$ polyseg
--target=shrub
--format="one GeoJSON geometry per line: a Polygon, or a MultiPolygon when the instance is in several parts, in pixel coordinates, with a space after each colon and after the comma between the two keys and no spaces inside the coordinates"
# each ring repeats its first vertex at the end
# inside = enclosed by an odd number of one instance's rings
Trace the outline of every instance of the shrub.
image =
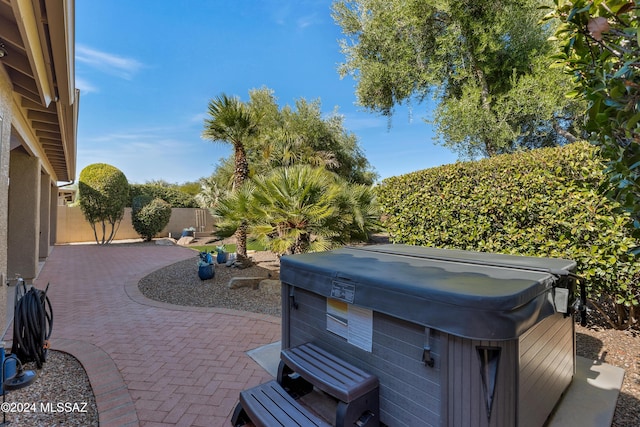
{"type": "MultiPolygon", "coordinates": [[[[575,89],[568,94],[587,100],[585,127],[592,141],[601,147],[608,166],[607,173],[610,181],[609,196],[620,202],[635,220],[636,236],[640,235],[640,174],[638,170],[640,155],[640,105],[638,101],[640,94],[640,69],[637,64],[640,53],[640,13],[638,0],[569,0],[556,2],[547,18],[560,21],[556,34],[561,49],[555,56],[558,65],[574,78],[575,89]]],[[[640,247],[635,249],[640,254],[640,247]]]]}
{"type": "Polygon", "coordinates": [[[243,219],[247,221],[249,234],[257,239],[270,250],[278,254],[290,254],[325,250],[346,243],[367,240],[371,231],[376,229],[378,214],[371,188],[363,185],[350,184],[344,179],[322,167],[314,167],[307,165],[293,165],[295,166],[275,168],[269,174],[253,176],[239,191],[232,192],[220,200],[213,214],[221,218],[217,226],[220,235],[229,235],[243,219]]]}
{"type": "Polygon", "coordinates": [[[135,230],[145,241],[149,241],[157,234],[165,228],[169,221],[171,216],[171,205],[163,200],[158,198],[153,198],[147,195],[141,195],[134,198],[132,204],[132,209],[131,213],[133,226],[135,230]]]}
{"type": "Polygon", "coordinates": [[[129,186],[125,175],[118,169],[110,165],[102,163],[97,163],[85,167],[80,173],[78,185],[79,202],[82,212],[94,231],[96,242],[100,244],[109,244],[115,236],[117,228],[124,214],[124,208],[128,202],[129,192],[129,186]],[[98,237],[97,224],[101,224],[102,236],[98,237]]]}
{"type": "Polygon", "coordinates": [[[392,241],[418,245],[534,256],[570,258],[578,262],[577,273],[587,279],[591,302],[612,326],[623,328],[635,323],[639,291],[640,265],[628,250],[638,244],[631,236],[630,215],[618,212],[618,205],[601,195],[596,189],[606,181],[601,160],[595,148],[584,142],[558,148],[540,149],[471,162],[442,166],[384,180],[376,191],[392,241]]]}
{"type": "Polygon", "coordinates": [[[199,207],[193,195],[191,195],[182,191],[176,187],[171,187],[152,184],[132,184],[130,194],[130,206],[133,207],[132,203],[134,198],[141,195],[146,195],[151,197],[152,199],[157,198],[161,199],[165,201],[175,208],[195,208],[199,207]]]}

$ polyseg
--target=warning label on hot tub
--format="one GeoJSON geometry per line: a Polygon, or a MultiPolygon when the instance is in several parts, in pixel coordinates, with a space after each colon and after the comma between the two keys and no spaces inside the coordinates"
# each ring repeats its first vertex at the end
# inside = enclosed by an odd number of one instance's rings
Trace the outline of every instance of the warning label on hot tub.
{"type": "Polygon", "coordinates": [[[355,286],[352,284],[345,283],[337,281],[333,281],[332,286],[331,293],[331,297],[345,301],[349,303],[353,303],[355,295],[355,286]]]}
{"type": "Polygon", "coordinates": [[[359,307],[339,300],[327,298],[327,330],[347,340],[347,342],[368,352],[372,352],[373,320],[373,314],[372,310],[359,307]]]}

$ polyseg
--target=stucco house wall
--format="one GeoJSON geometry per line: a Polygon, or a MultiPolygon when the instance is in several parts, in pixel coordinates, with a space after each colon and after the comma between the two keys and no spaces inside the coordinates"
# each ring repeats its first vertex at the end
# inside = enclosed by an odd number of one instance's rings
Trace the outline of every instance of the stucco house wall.
{"type": "Polygon", "coordinates": [[[2,289],[0,292],[0,331],[5,330],[4,319],[6,318],[7,294],[4,284],[7,278],[7,256],[8,214],[8,188],[9,166],[10,137],[11,127],[11,98],[12,94],[10,81],[4,68],[0,64],[0,286],[2,289]]]}
{"type": "Polygon", "coordinates": [[[12,319],[14,287],[4,286],[19,273],[28,283],[36,278],[41,265],[47,258],[55,242],[58,184],[74,181],[76,172],[76,144],[79,92],[75,87],[75,0],[42,1],[38,0],[2,0],[0,4],[0,330],[5,332],[12,319]]]}

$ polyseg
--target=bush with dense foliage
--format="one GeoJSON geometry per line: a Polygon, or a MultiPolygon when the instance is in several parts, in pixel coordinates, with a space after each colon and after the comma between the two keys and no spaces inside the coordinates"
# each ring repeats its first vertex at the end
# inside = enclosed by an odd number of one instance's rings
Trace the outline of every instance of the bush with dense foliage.
{"type": "Polygon", "coordinates": [[[124,209],[129,199],[129,185],[125,175],[118,169],[110,165],[102,163],[96,163],[86,167],[81,171],[78,184],[79,204],[84,216],[93,229],[96,242],[100,244],[108,244],[113,240],[119,224],[124,214],[124,209]],[[101,231],[101,238],[98,234],[98,226],[101,231]]]}
{"type": "MultiPolygon", "coordinates": [[[[610,181],[609,196],[620,202],[623,208],[631,214],[636,228],[636,236],[640,235],[640,64],[640,8],[638,0],[556,0],[551,12],[547,18],[561,21],[556,35],[563,49],[555,56],[562,68],[574,78],[575,88],[570,94],[588,101],[585,125],[592,141],[601,147],[603,155],[607,160],[607,173],[610,181]]],[[[640,248],[635,248],[636,252],[640,253],[640,248]]]]}
{"type": "Polygon", "coordinates": [[[170,219],[172,211],[170,204],[163,200],[158,198],[153,198],[147,195],[141,195],[134,198],[132,202],[132,209],[131,214],[132,220],[132,224],[135,230],[145,241],[149,241],[166,227],[170,219]]]}
{"type": "Polygon", "coordinates": [[[622,328],[636,324],[639,295],[640,265],[629,250],[639,243],[631,236],[630,216],[619,213],[618,206],[596,190],[606,179],[603,173],[602,159],[595,148],[586,143],[576,143],[560,148],[540,149],[471,162],[453,164],[386,179],[376,190],[387,228],[394,242],[436,247],[534,256],[567,258],[577,261],[577,273],[586,278],[592,304],[613,327],[622,328]]]}
{"type": "Polygon", "coordinates": [[[218,234],[222,236],[231,234],[243,219],[247,222],[249,234],[254,237],[270,250],[278,254],[291,254],[326,250],[346,243],[367,240],[371,232],[377,231],[379,214],[372,189],[368,186],[350,183],[322,167],[313,167],[306,164],[277,168],[266,175],[254,176],[237,191],[233,191],[221,199],[213,214],[220,217],[218,234]]]}
{"type": "Polygon", "coordinates": [[[193,195],[187,193],[174,186],[169,186],[153,184],[132,184],[130,192],[130,205],[132,208],[132,203],[134,198],[141,195],[147,195],[153,199],[158,198],[163,200],[170,204],[174,208],[195,208],[199,207],[193,195]]]}

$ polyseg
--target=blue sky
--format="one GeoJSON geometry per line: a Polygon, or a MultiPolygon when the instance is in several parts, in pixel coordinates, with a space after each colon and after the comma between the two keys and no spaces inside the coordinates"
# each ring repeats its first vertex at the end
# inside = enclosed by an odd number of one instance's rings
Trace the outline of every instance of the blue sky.
{"type": "Polygon", "coordinates": [[[431,127],[422,120],[430,114],[427,105],[413,105],[412,115],[404,108],[399,109],[389,130],[386,118],[367,112],[355,105],[354,82],[350,77],[340,79],[336,66],[345,59],[337,46],[342,33],[329,14],[331,1],[295,0],[247,0],[225,1],[201,0],[76,0],[76,85],[81,91],[78,137],[78,173],[89,164],[99,162],[109,163],[123,171],[130,182],[140,183],[160,179],[177,183],[196,180],[212,173],[219,159],[230,154],[230,147],[201,139],[208,101],[219,94],[236,95],[247,101],[249,90],[266,86],[274,90],[280,106],[292,105],[297,98],[321,99],[323,111],[330,113],[337,106],[345,119],[345,127],[357,135],[361,147],[381,178],[402,174],[456,161],[456,154],[433,143],[431,127]]]}

